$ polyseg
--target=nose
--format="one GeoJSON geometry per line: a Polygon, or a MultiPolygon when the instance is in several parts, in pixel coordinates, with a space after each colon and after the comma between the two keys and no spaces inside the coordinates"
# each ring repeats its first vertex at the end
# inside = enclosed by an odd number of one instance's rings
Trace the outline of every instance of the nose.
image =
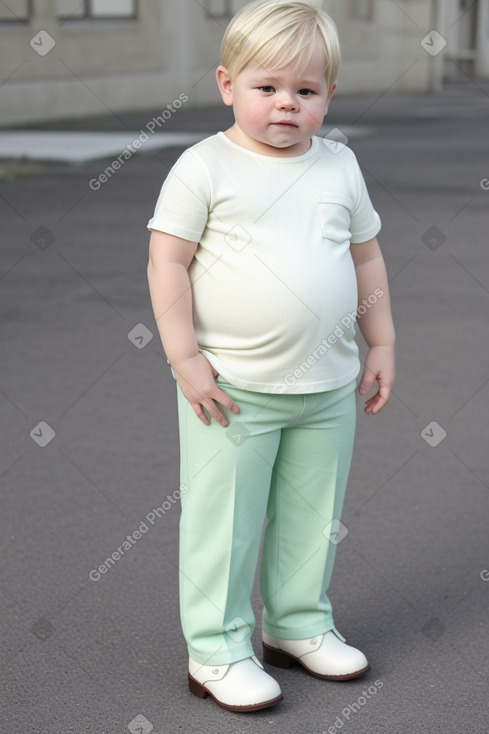
{"type": "Polygon", "coordinates": [[[289,110],[287,111],[298,109],[298,101],[294,95],[284,90],[277,96],[277,108],[283,110],[289,110]]]}

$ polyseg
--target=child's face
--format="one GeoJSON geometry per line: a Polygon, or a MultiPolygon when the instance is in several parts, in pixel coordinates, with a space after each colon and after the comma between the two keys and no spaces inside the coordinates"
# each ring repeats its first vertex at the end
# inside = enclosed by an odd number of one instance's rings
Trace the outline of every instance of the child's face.
{"type": "Polygon", "coordinates": [[[219,67],[217,71],[218,84],[225,104],[233,106],[235,121],[230,137],[237,143],[250,150],[267,155],[280,156],[293,156],[300,155],[309,149],[311,136],[317,133],[321,126],[336,85],[328,90],[325,74],[325,59],[323,51],[318,48],[307,67],[296,70],[290,65],[271,72],[252,62],[232,81],[225,67],[219,67]]]}

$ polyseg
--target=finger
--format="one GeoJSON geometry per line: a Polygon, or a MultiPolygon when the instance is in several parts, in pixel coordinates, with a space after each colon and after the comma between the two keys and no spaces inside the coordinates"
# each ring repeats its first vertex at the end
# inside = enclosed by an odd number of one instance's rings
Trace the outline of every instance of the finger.
{"type": "Polygon", "coordinates": [[[372,402],[369,402],[369,404],[365,406],[364,412],[369,415],[375,415],[380,409],[377,402],[376,398],[372,398],[372,402]]]}
{"type": "Polygon", "coordinates": [[[203,410],[201,405],[197,403],[191,403],[191,406],[194,411],[196,415],[205,425],[209,425],[210,423],[209,419],[208,419],[203,410]]]}
{"type": "Polygon", "coordinates": [[[391,386],[385,383],[381,383],[377,395],[378,395],[377,408],[376,413],[380,410],[386,405],[389,400],[391,393],[391,386]]]}
{"type": "Polygon", "coordinates": [[[364,412],[368,415],[372,414],[375,402],[375,398],[372,398],[365,403],[364,412]]]}
{"type": "Polygon", "coordinates": [[[219,409],[216,403],[212,400],[208,400],[202,404],[208,414],[224,427],[228,426],[228,421],[224,415],[219,409]]]}
{"type": "Polygon", "coordinates": [[[376,414],[386,405],[388,401],[390,396],[391,390],[388,386],[382,384],[376,394],[366,402],[365,407],[365,412],[369,414],[376,414]]]}
{"type": "Polygon", "coordinates": [[[240,412],[238,405],[234,402],[228,394],[219,388],[218,387],[214,396],[213,394],[213,398],[224,407],[227,408],[236,414],[240,412]]]}
{"type": "Polygon", "coordinates": [[[375,379],[375,374],[371,369],[365,368],[364,372],[363,372],[359,387],[359,391],[360,395],[366,395],[371,389],[375,379]]]}
{"type": "Polygon", "coordinates": [[[371,415],[375,415],[380,409],[377,402],[376,398],[373,398],[371,402],[365,407],[365,413],[371,415]]]}

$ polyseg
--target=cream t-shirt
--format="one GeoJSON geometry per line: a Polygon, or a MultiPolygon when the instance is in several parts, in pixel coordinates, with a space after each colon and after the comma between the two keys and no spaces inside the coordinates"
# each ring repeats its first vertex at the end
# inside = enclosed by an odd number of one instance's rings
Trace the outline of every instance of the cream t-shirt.
{"type": "Polygon", "coordinates": [[[189,269],[193,298],[193,318],[199,348],[223,378],[235,386],[253,391],[275,393],[311,393],[339,388],[357,377],[360,367],[355,336],[354,315],[357,308],[357,283],[349,245],[372,239],[380,230],[380,219],[372,205],[356,157],[348,147],[315,136],[307,153],[294,157],[272,157],[252,152],[232,142],[221,132],[187,149],[175,164],[161,188],[154,215],[147,226],[199,244],[189,269]]]}

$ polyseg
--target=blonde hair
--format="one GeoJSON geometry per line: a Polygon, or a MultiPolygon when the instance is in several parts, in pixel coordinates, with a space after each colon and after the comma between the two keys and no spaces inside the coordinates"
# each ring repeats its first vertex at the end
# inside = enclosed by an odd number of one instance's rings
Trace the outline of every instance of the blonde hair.
{"type": "Polygon", "coordinates": [[[307,66],[318,46],[324,50],[326,65],[325,76],[329,90],[336,80],[341,55],[338,35],[335,23],[325,12],[307,2],[274,0],[255,0],[240,10],[231,21],[225,33],[221,48],[221,64],[225,66],[233,80],[252,60],[267,69],[274,70],[292,64],[298,69],[307,66]]]}

